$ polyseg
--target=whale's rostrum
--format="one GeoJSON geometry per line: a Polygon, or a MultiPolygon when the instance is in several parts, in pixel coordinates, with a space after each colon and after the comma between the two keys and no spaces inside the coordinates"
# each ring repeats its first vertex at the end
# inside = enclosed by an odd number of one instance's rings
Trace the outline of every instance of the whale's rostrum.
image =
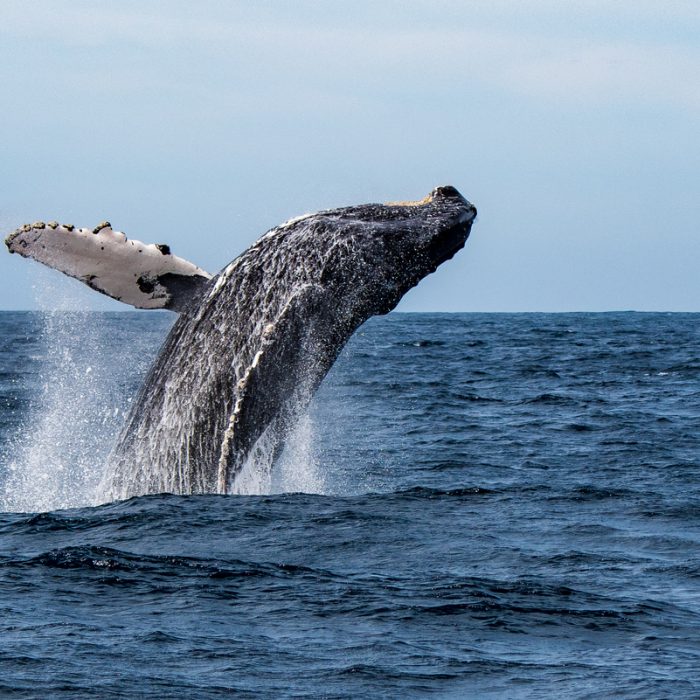
{"type": "MultiPolygon", "coordinates": [[[[406,292],[464,246],[477,211],[454,187],[438,187],[422,201],[347,207],[299,217],[272,229],[214,277],[180,258],[172,270],[150,269],[141,252],[120,261],[124,268],[113,281],[103,274],[100,291],[123,300],[174,309],[181,312],[146,378],[110,456],[103,485],[105,498],[114,499],[149,493],[226,493],[234,490],[244,467],[269,471],[286,437],[354,330],[372,315],[390,312],[406,292]],[[144,291],[124,293],[145,276],[160,285],[157,300],[144,300],[144,291]]],[[[106,264],[114,250],[96,252],[93,239],[85,239],[91,254],[81,260],[80,245],[71,247],[69,260],[58,250],[33,254],[29,244],[22,246],[23,237],[46,229],[24,227],[8,237],[7,247],[91,283],[96,260],[106,264]]],[[[42,245],[51,247],[51,236],[42,236],[42,245]]],[[[75,232],[61,229],[62,237],[75,232]]]]}

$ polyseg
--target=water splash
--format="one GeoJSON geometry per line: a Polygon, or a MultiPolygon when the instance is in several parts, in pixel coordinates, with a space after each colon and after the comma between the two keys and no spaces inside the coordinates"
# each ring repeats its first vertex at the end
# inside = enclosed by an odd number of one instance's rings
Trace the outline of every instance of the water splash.
{"type": "Polygon", "coordinates": [[[281,453],[277,456],[276,451],[277,440],[273,429],[269,429],[259,438],[229,492],[233,495],[262,495],[284,493],[310,493],[319,494],[326,493],[326,484],[317,459],[315,442],[316,434],[314,422],[307,412],[299,420],[286,439],[281,453]]]}
{"type": "Polygon", "coordinates": [[[124,350],[113,338],[113,329],[95,321],[95,315],[72,286],[44,271],[35,287],[38,305],[42,308],[39,335],[40,359],[39,382],[21,427],[10,444],[4,491],[0,496],[0,506],[7,511],[41,511],[98,504],[99,500],[97,487],[102,477],[105,458],[117,433],[129,400],[124,388],[124,375],[130,365],[120,361],[124,350]]]}
{"type": "MultiPolygon", "coordinates": [[[[37,270],[35,293],[37,304],[41,309],[37,342],[39,350],[39,377],[30,399],[30,407],[3,460],[6,474],[0,492],[0,509],[6,511],[44,511],[101,504],[112,499],[103,491],[109,453],[118,435],[132,400],[167,327],[167,323],[154,323],[155,313],[143,313],[139,319],[93,313],[102,300],[76,283],[58,277],[50,271],[37,270]]],[[[323,493],[326,487],[315,453],[315,425],[309,414],[303,416],[288,438],[279,458],[263,435],[231,493],[246,495],[292,492],[323,493]]]]}
{"type": "Polygon", "coordinates": [[[286,441],[285,446],[273,470],[269,493],[289,493],[293,492],[319,494],[326,494],[328,489],[325,477],[320,467],[316,442],[317,434],[315,422],[308,413],[303,415],[286,441]]]}

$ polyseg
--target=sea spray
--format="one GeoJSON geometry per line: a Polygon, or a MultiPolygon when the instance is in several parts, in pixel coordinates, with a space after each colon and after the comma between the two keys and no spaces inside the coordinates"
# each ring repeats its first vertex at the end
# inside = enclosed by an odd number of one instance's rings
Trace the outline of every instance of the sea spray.
{"type": "Polygon", "coordinates": [[[317,435],[316,424],[309,413],[305,413],[300,419],[285,442],[285,446],[272,471],[270,489],[271,493],[287,493],[291,492],[321,494],[327,493],[328,489],[324,473],[321,467],[317,452],[317,435]]]}
{"type": "Polygon", "coordinates": [[[144,337],[139,348],[138,338],[120,340],[120,314],[95,314],[92,310],[94,295],[82,293],[81,287],[42,270],[35,288],[37,305],[42,309],[38,316],[39,380],[22,423],[10,441],[6,475],[0,497],[3,511],[45,511],[101,503],[98,486],[102,478],[106,457],[122,423],[132,395],[158,346],[162,331],[156,331],[155,349],[144,337]]]}
{"type": "MultiPolygon", "coordinates": [[[[100,504],[111,500],[102,488],[108,466],[107,458],[144,376],[175,316],[165,312],[129,312],[95,313],[93,307],[100,305],[101,299],[71,280],[61,278],[51,272],[37,269],[35,296],[38,307],[35,343],[38,380],[29,395],[29,408],[4,451],[5,476],[0,487],[0,507],[6,511],[43,511],[100,504]]],[[[262,438],[245,467],[245,474],[233,493],[247,495],[287,492],[323,493],[325,485],[314,451],[314,422],[306,413],[292,430],[278,459],[274,451],[262,438]]]]}

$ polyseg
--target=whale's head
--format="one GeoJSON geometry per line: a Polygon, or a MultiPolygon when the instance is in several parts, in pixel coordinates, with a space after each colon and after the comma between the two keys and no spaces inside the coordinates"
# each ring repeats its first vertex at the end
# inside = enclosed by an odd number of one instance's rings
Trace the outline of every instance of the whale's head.
{"type": "Polygon", "coordinates": [[[384,204],[370,204],[322,212],[314,217],[315,223],[309,220],[308,225],[319,227],[316,243],[324,249],[321,280],[324,286],[334,288],[337,298],[352,302],[353,309],[364,317],[386,313],[394,308],[403,295],[440,265],[454,256],[465,244],[476,216],[476,208],[452,186],[436,187],[424,200],[413,202],[396,202],[384,204]]]}

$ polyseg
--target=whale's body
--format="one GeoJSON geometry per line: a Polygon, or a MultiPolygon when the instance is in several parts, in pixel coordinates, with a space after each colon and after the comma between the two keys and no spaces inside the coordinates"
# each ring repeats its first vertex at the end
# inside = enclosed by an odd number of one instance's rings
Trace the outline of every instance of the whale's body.
{"type": "MultiPolygon", "coordinates": [[[[383,205],[373,204],[326,211],[294,219],[268,232],[214,277],[184,260],[162,261],[164,245],[153,247],[152,262],[143,260],[147,246],[138,242],[122,274],[94,275],[94,262],[84,265],[80,251],[68,260],[61,250],[47,260],[47,236],[36,238],[34,228],[21,229],[7,239],[8,248],[80,278],[105,293],[139,306],[174,308],[181,311],[141,389],[109,459],[104,487],[107,498],[122,498],[149,493],[225,493],[233,490],[247,462],[259,469],[270,469],[288,434],[354,330],[371,316],[389,312],[408,290],[464,246],[477,210],[452,187],[441,187],[421,202],[383,205]]],[[[86,238],[85,245],[96,246],[95,239],[86,238]]]]}

